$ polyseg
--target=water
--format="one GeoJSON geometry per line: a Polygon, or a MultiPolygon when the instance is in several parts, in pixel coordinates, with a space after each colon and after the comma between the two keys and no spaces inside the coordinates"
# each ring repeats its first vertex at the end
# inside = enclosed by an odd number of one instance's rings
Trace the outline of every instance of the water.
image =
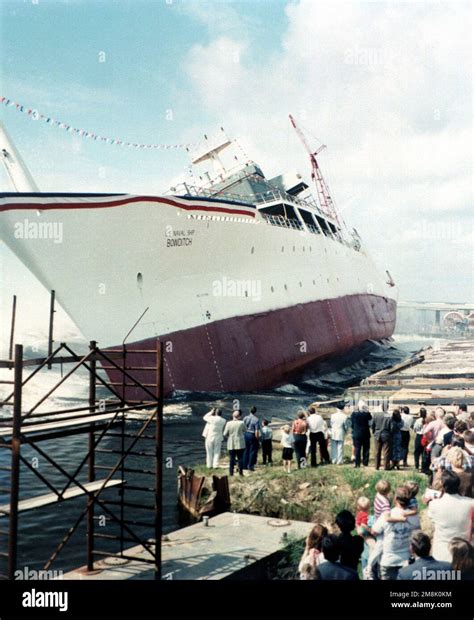
{"type": "MultiPolygon", "coordinates": [[[[202,435],[203,425],[202,417],[212,405],[222,408],[225,417],[229,417],[234,399],[238,399],[244,411],[254,404],[261,418],[291,420],[300,407],[306,407],[313,401],[333,398],[342,393],[345,387],[356,384],[364,377],[401,360],[411,353],[433,343],[433,339],[402,336],[388,347],[369,343],[346,359],[343,364],[323,363],[308,370],[294,382],[266,392],[233,394],[201,394],[181,393],[164,406],[164,456],[165,462],[163,486],[163,531],[168,532],[180,527],[176,503],[177,471],[179,465],[190,466],[203,462],[205,455],[202,435]]],[[[20,514],[19,566],[40,569],[84,509],[86,499],[82,498],[20,514]]],[[[45,453],[53,455],[67,471],[72,472],[87,451],[87,435],[77,435],[39,444],[45,453]]],[[[67,381],[49,405],[49,409],[83,405],[88,393],[88,374],[82,370],[67,381]]],[[[85,521],[61,552],[52,568],[67,570],[85,564],[85,521]]],[[[24,405],[25,409],[57,382],[63,370],[57,368],[42,372],[32,380],[25,394],[24,405]]],[[[24,445],[22,453],[27,461],[37,467],[38,471],[56,484],[65,483],[65,478],[51,467],[43,456],[24,445]]],[[[21,496],[28,497],[49,492],[43,484],[28,468],[22,467],[21,496]]],[[[152,506],[152,496],[145,497],[138,492],[127,491],[127,501],[144,501],[152,506]]],[[[133,518],[150,521],[153,513],[145,510],[133,509],[133,518]]],[[[104,527],[96,530],[108,533],[118,533],[117,525],[109,520],[104,527]]],[[[0,449],[0,464],[7,464],[9,451],[0,449]]],[[[7,472],[0,472],[0,487],[8,486],[7,472]]],[[[117,490],[108,490],[107,498],[118,499],[117,490]]],[[[113,548],[105,541],[99,546],[106,551],[113,548]]],[[[136,466],[143,465],[147,459],[136,457],[136,466]]],[[[103,446],[114,449],[113,441],[111,437],[103,446]]],[[[8,502],[8,496],[0,494],[0,503],[8,502]]],[[[0,518],[0,528],[5,529],[6,520],[0,518]]],[[[2,378],[11,378],[8,371],[2,371],[2,378]]],[[[133,484],[133,475],[127,474],[127,482],[133,484]]],[[[95,514],[107,514],[98,507],[95,514]]],[[[0,385],[1,393],[5,394],[6,386],[0,385]]],[[[108,456],[100,455],[106,464],[108,456]]]]}

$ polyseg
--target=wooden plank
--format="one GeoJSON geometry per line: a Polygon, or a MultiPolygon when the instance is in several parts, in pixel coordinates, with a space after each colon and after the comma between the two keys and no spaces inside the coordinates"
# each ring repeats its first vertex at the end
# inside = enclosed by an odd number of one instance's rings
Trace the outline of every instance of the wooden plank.
{"type": "MultiPolygon", "coordinates": [[[[115,414],[109,413],[98,415],[89,415],[74,419],[65,419],[58,421],[53,421],[44,423],[24,425],[21,430],[22,435],[26,435],[47,430],[59,430],[68,427],[89,425],[92,423],[112,419],[115,414]]],[[[0,437],[10,436],[12,433],[12,426],[0,428],[0,437]]]]}
{"type": "MultiPolygon", "coordinates": [[[[73,486],[65,491],[61,499],[54,493],[45,494],[19,501],[18,508],[19,512],[23,512],[53,504],[78,497],[87,493],[77,486],[73,486]]],[[[93,492],[98,490],[102,487],[107,488],[117,487],[123,485],[122,480],[110,480],[105,484],[105,479],[83,484],[84,488],[89,492],[93,492]]],[[[9,504],[0,505],[0,518],[9,515],[9,504]]]]}

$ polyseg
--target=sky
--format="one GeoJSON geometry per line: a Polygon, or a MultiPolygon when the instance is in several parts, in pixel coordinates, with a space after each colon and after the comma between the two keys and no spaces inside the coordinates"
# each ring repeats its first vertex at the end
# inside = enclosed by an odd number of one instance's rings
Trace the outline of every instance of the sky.
{"type": "MultiPolygon", "coordinates": [[[[302,125],[312,146],[328,145],[318,159],[340,211],[350,227],[356,227],[377,263],[390,270],[402,300],[474,302],[472,123],[473,106],[472,3],[451,1],[417,2],[285,0],[222,1],[214,0],[4,0],[0,5],[0,94],[75,127],[125,141],[171,145],[196,142],[223,126],[229,135],[238,138],[248,156],[259,163],[268,177],[291,169],[309,175],[308,157],[287,119],[291,112],[302,125]]],[[[0,105],[0,116],[41,190],[159,193],[167,189],[190,163],[184,149],[148,150],[130,149],[78,137],[0,105]]],[[[47,293],[3,245],[0,249],[3,317],[13,293],[19,295],[20,322],[47,321],[47,293]]],[[[12,191],[6,173],[0,169],[0,191],[12,191]]],[[[57,315],[62,330],[73,329],[65,316],[57,315]]]]}

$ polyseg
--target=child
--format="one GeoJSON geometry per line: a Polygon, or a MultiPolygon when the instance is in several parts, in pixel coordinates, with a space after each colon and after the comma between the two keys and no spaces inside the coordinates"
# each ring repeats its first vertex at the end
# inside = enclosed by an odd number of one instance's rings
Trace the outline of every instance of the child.
{"type": "Polygon", "coordinates": [[[373,517],[369,516],[370,500],[369,498],[362,496],[357,499],[356,526],[356,531],[364,540],[364,549],[361,558],[361,562],[362,570],[365,571],[370,554],[375,544],[375,539],[371,534],[371,527],[373,523],[373,517]]]}
{"type": "Polygon", "coordinates": [[[390,512],[391,506],[389,496],[391,490],[391,486],[389,481],[382,479],[376,483],[375,489],[377,492],[374,501],[374,515],[376,521],[383,513],[390,512]]]}
{"type": "MultiPolygon", "coordinates": [[[[391,506],[389,495],[391,490],[391,486],[388,480],[380,479],[375,486],[376,494],[374,501],[374,517],[373,521],[375,522],[384,514],[390,514],[391,506]]],[[[364,574],[365,579],[373,580],[378,578],[378,570],[379,560],[381,556],[383,543],[382,536],[378,536],[375,541],[369,552],[365,569],[364,574]]],[[[370,535],[372,532],[370,529],[370,535]]]]}
{"type": "Polygon", "coordinates": [[[286,425],[281,428],[281,438],[280,442],[282,446],[282,453],[283,465],[284,469],[287,473],[291,473],[291,464],[293,457],[293,443],[292,438],[290,434],[290,429],[289,425],[286,425]]]}
{"type": "Polygon", "coordinates": [[[413,511],[416,515],[418,512],[418,502],[416,496],[419,491],[419,484],[415,481],[408,481],[405,485],[409,493],[410,499],[408,507],[408,511],[413,511]]]}
{"type": "Polygon", "coordinates": [[[272,439],[273,435],[272,431],[268,425],[268,421],[264,419],[262,422],[261,434],[262,456],[264,466],[268,463],[268,465],[272,465],[272,439]]]}
{"type": "Polygon", "coordinates": [[[413,481],[409,481],[404,485],[407,490],[409,498],[408,508],[404,512],[405,516],[414,529],[419,529],[421,526],[419,516],[418,502],[416,496],[419,491],[419,484],[415,481],[411,480],[413,481]]]}
{"type": "Polygon", "coordinates": [[[362,536],[366,535],[368,528],[369,513],[370,503],[370,499],[366,497],[362,496],[357,499],[356,525],[356,529],[358,534],[362,536]]]}

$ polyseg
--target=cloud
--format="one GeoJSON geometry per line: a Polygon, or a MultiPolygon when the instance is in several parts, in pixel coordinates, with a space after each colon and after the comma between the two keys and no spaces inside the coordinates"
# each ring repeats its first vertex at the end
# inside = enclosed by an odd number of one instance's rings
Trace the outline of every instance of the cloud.
{"type": "Polygon", "coordinates": [[[410,229],[424,231],[417,239],[417,283],[420,297],[448,297],[463,290],[472,295],[472,269],[467,262],[456,263],[452,255],[433,262],[433,245],[443,245],[451,241],[429,236],[427,224],[433,216],[455,231],[457,221],[472,236],[472,57],[469,43],[472,20],[472,5],[465,3],[423,3],[317,2],[304,0],[286,5],[287,28],[269,55],[256,57],[253,36],[216,32],[209,42],[191,47],[183,67],[196,92],[202,109],[233,134],[246,137],[242,140],[250,156],[270,175],[291,167],[308,172],[307,156],[288,126],[287,114],[292,111],[315,147],[323,140],[329,147],[319,159],[346,219],[361,231],[380,266],[408,276],[400,279],[401,295],[413,294],[413,267],[407,263],[411,256],[399,250],[411,242],[403,233],[400,222],[409,222],[410,229]],[[456,270],[457,284],[446,275],[456,270]],[[437,271],[429,268],[436,261],[437,271]],[[314,132],[321,140],[312,138],[314,132]]]}

